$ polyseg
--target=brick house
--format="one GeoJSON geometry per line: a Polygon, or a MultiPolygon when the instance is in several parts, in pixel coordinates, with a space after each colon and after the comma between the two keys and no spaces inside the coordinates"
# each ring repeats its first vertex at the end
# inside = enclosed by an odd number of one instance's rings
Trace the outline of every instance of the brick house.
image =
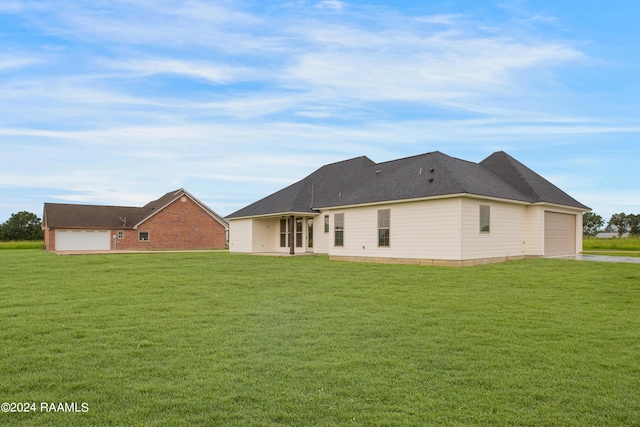
{"type": "Polygon", "coordinates": [[[43,217],[44,238],[45,246],[48,251],[141,250],[196,249],[226,248],[228,225],[224,219],[184,189],[180,189],[168,193],[142,207],[107,206],[70,204],[45,203],[43,217]]]}

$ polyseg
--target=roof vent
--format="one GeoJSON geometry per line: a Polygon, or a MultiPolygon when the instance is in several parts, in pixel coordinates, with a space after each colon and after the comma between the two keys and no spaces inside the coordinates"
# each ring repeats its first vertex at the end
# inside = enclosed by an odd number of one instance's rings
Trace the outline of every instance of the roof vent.
{"type": "Polygon", "coordinates": [[[376,170],[375,173],[376,175],[381,173],[381,170],[376,170]]]}
{"type": "Polygon", "coordinates": [[[433,177],[432,179],[431,177],[428,181],[429,183],[430,181],[430,183],[434,181],[433,177]]]}
{"type": "Polygon", "coordinates": [[[430,172],[430,173],[434,173],[435,171],[435,169],[431,169],[430,172]]]}

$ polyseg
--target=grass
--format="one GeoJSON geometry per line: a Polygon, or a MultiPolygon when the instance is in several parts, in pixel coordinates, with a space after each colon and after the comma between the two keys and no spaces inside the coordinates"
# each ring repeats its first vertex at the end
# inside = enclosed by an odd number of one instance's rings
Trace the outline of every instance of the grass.
{"type": "Polygon", "coordinates": [[[0,244],[0,250],[28,249],[44,249],[44,243],[41,241],[2,241],[0,244]]]}
{"type": "Polygon", "coordinates": [[[16,426],[166,426],[216,425],[235,426],[309,425],[320,426],[390,426],[404,425],[489,426],[615,426],[640,424],[640,314],[640,266],[541,259],[459,269],[331,262],[325,257],[276,258],[213,253],[58,256],[34,250],[0,251],[0,402],[88,402],[88,413],[0,413],[0,423],[16,426]]]}
{"type": "Polygon", "coordinates": [[[627,256],[640,257],[640,238],[625,238],[621,239],[617,238],[611,239],[587,239],[583,240],[583,252],[589,254],[621,256],[627,256]]]}

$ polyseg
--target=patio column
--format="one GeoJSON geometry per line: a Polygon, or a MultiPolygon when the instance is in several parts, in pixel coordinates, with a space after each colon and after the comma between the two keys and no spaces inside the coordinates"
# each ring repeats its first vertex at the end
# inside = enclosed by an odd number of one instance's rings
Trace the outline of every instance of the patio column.
{"type": "Polygon", "coordinates": [[[295,219],[294,215],[291,215],[289,219],[289,241],[290,255],[294,255],[295,253],[295,219]]]}

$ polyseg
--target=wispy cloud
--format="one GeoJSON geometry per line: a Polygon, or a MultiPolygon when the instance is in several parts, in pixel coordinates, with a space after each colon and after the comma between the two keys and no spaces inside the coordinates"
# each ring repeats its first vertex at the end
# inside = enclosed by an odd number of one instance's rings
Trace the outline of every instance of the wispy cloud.
{"type": "Polygon", "coordinates": [[[322,164],[364,154],[381,161],[431,149],[473,147],[479,151],[526,145],[548,146],[565,137],[579,139],[640,132],[638,124],[623,117],[597,120],[585,98],[568,84],[564,72],[584,66],[589,57],[578,43],[538,29],[558,25],[555,17],[521,10],[493,21],[458,12],[427,14],[336,0],[299,1],[267,3],[187,0],[118,0],[102,2],[52,0],[45,2],[3,2],[0,12],[30,31],[0,38],[0,99],[0,150],[19,153],[32,160],[2,165],[0,188],[40,188],[61,199],[80,201],[147,201],[174,186],[195,185],[213,196],[215,187],[226,191],[218,197],[231,210],[253,200],[239,196],[263,194],[303,176],[322,164]],[[514,29],[516,21],[531,23],[514,29]]]}

